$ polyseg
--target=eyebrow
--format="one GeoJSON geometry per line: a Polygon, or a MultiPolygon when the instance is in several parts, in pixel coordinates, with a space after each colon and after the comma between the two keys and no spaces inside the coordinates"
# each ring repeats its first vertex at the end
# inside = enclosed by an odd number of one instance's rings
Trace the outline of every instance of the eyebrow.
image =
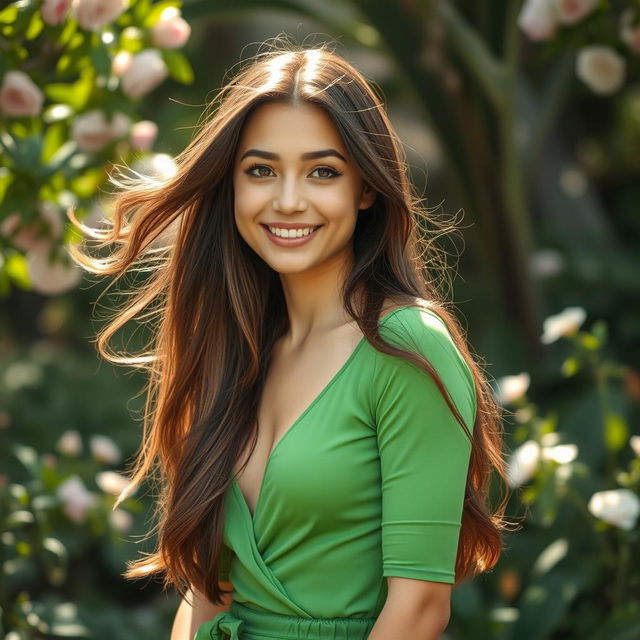
{"type": "MultiPolygon", "coordinates": [[[[301,154],[300,159],[305,160],[313,159],[330,156],[334,156],[340,159],[347,164],[347,160],[336,150],[332,148],[309,152],[301,154]]],[[[278,154],[257,149],[249,149],[244,153],[240,159],[240,161],[251,155],[270,160],[278,160],[281,158],[278,154]]]]}

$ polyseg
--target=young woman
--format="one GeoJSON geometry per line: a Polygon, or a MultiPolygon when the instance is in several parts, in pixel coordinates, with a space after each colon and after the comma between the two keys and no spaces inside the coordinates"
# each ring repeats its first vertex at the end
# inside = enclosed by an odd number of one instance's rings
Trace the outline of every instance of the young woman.
{"type": "Polygon", "coordinates": [[[454,317],[428,269],[437,257],[429,232],[418,223],[426,216],[410,184],[402,148],[380,101],[362,74],[326,45],[318,48],[287,46],[256,55],[220,90],[218,107],[178,158],[178,173],[166,182],[120,181],[112,228],[92,234],[101,248],[116,244],[107,257],[94,258],[75,250],[76,259],[94,273],[120,276],[136,266],[147,275],[136,294],[99,337],[100,352],[110,360],[148,367],[150,372],[143,444],[131,474],[134,486],[154,471],[160,484],[157,550],[128,566],[127,578],[160,574],[184,596],[173,626],[172,640],[211,639],[433,639],[447,626],[452,585],[494,566],[500,556],[505,500],[493,512],[487,504],[491,469],[504,480],[500,411],[454,317]],[[119,328],[135,316],[156,318],[150,351],[136,360],[117,357],[105,345],[119,328]],[[163,237],[173,237],[166,249],[157,247],[163,237]]]}

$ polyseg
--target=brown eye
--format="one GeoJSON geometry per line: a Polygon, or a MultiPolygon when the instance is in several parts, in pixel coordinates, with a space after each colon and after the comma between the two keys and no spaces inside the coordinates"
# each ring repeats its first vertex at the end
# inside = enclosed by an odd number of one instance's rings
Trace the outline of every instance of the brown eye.
{"type": "Polygon", "coordinates": [[[268,166],[264,165],[255,164],[245,171],[245,173],[254,177],[268,177],[268,175],[260,174],[262,175],[256,175],[256,174],[252,172],[257,169],[265,169],[269,171],[271,171],[271,170],[268,166]]]}
{"type": "Polygon", "coordinates": [[[335,177],[341,175],[341,173],[330,167],[319,167],[315,169],[313,173],[317,171],[324,171],[329,172],[329,175],[319,176],[322,178],[327,179],[335,177]]]}

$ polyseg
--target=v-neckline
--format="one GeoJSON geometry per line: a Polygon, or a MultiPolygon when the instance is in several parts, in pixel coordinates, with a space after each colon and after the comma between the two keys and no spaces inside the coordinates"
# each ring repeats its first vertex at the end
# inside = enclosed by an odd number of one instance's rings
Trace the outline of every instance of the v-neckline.
{"type": "Polygon", "coordinates": [[[235,486],[239,495],[252,523],[255,523],[261,502],[265,481],[269,468],[271,460],[283,441],[303,420],[318,403],[348,367],[367,338],[363,335],[358,342],[348,357],[337,371],[321,390],[305,408],[286,430],[272,448],[267,458],[263,473],[253,514],[252,514],[245,496],[236,478],[236,472],[233,473],[232,486],[235,486]]]}
{"type": "MultiPolygon", "coordinates": [[[[363,334],[351,353],[336,373],[293,422],[280,438],[269,454],[264,468],[256,502],[254,513],[252,514],[247,501],[241,488],[237,481],[235,471],[233,474],[231,485],[236,491],[241,502],[254,528],[262,500],[264,487],[271,460],[283,441],[303,420],[319,402],[352,362],[362,346],[367,340],[363,334]]],[[[387,320],[403,309],[411,307],[411,305],[404,305],[393,310],[380,317],[378,324],[380,327],[387,320]]]]}

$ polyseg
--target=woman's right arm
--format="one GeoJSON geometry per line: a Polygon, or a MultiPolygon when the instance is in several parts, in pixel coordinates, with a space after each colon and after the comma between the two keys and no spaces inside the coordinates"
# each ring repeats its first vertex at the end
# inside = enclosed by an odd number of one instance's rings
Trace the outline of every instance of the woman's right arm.
{"type": "MultiPolygon", "coordinates": [[[[190,590],[188,594],[188,599],[183,598],[178,608],[173,625],[170,640],[193,640],[195,634],[200,625],[212,619],[220,612],[228,611],[230,606],[232,597],[230,593],[224,595],[224,604],[220,605],[213,605],[199,590],[190,590]]],[[[232,590],[231,582],[221,582],[220,585],[226,590],[232,590]]]]}

